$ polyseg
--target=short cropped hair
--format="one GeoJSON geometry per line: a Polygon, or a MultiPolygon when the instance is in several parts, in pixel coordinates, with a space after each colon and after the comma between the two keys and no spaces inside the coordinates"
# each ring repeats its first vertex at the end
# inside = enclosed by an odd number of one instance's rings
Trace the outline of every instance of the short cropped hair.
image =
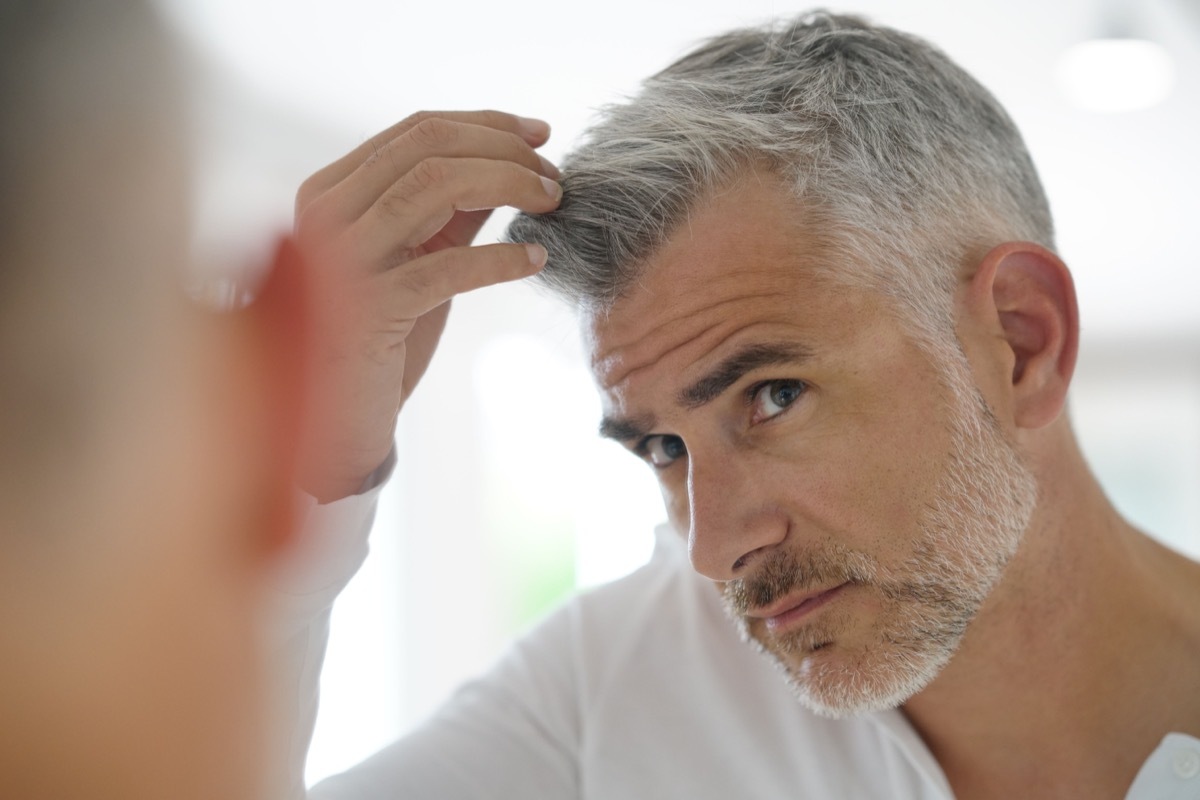
{"type": "Polygon", "coordinates": [[[699,203],[752,167],[768,169],[791,186],[804,211],[804,231],[844,256],[828,266],[835,277],[896,297],[925,330],[947,331],[952,287],[968,256],[1005,240],[1031,240],[1053,249],[1053,226],[1047,200],[1029,154],[1012,120],[989,92],[935,47],[913,36],[851,17],[813,11],[787,22],[733,31],[712,39],[648,80],[632,100],[606,108],[579,147],[562,161],[564,197],[557,211],[543,215],[517,215],[506,233],[508,240],[543,243],[550,256],[539,280],[581,307],[604,309],[624,295],[646,263],[699,203]]]}

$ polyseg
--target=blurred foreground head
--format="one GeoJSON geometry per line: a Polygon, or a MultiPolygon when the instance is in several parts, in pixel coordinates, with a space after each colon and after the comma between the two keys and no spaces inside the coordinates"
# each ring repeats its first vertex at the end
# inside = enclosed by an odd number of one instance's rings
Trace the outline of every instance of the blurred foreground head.
{"type": "Polygon", "coordinates": [[[238,798],[255,796],[261,734],[258,610],[263,579],[288,530],[285,459],[281,456],[278,394],[259,312],[219,321],[189,305],[181,290],[186,250],[182,85],[170,42],[144,3],[3,0],[0,9],[0,488],[0,796],[16,798],[238,798]]]}

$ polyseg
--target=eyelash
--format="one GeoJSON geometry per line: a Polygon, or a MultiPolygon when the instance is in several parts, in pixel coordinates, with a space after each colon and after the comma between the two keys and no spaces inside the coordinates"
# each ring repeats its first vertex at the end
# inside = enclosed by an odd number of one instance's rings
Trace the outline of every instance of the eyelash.
{"type": "MultiPolygon", "coordinates": [[[[779,385],[789,385],[798,389],[801,395],[808,391],[809,385],[805,381],[797,379],[769,379],[753,384],[747,388],[744,394],[745,406],[753,407],[759,394],[766,388],[779,385]]],[[[664,440],[668,437],[678,438],[671,434],[652,434],[641,439],[633,449],[634,453],[646,461],[655,469],[665,469],[680,459],[676,458],[665,464],[660,465],[654,463],[650,456],[649,450],[650,442],[657,440],[664,440]]],[[[783,416],[799,401],[800,397],[783,407],[779,412],[763,420],[759,424],[769,423],[783,416]]]]}
{"type": "Polygon", "coordinates": [[[655,463],[650,453],[650,442],[657,440],[664,441],[669,438],[674,439],[680,438],[671,434],[652,434],[641,439],[634,448],[634,453],[641,458],[655,470],[663,470],[668,468],[677,462],[686,454],[686,445],[684,445],[684,453],[679,456],[673,458],[668,462],[661,464],[655,463]]]}
{"type": "Polygon", "coordinates": [[[799,388],[800,396],[796,400],[783,407],[781,411],[763,420],[759,424],[772,422],[786,415],[809,390],[810,386],[806,381],[798,379],[769,379],[753,384],[747,388],[744,397],[746,407],[753,407],[760,392],[765,388],[782,385],[791,385],[799,388]]]}

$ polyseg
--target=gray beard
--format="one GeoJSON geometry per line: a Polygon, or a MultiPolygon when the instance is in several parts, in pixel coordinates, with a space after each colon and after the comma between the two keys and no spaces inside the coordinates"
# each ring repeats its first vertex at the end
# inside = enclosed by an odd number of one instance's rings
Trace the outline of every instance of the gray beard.
{"type": "Polygon", "coordinates": [[[946,376],[953,394],[950,410],[951,451],[927,509],[919,521],[920,534],[910,555],[898,566],[888,569],[867,553],[853,551],[836,542],[801,552],[779,550],[766,557],[753,575],[724,584],[725,609],[743,636],[780,668],[800,702],[822,716],[840,717],[897,707],[926,687],[951,660],[969,626],[1017,550],[1036,504],[1037,484],[972,384],[963,385],[961,370],[946,376]],[[833,606],[812,623],[782,635],[752,636],[745,613],[794,592],[832,587],[849,581],[852,589],[875,590],[884,607],[874,621],[870,645],[859,652],[822,652],[856,621],[851,614],[833,606]]]}

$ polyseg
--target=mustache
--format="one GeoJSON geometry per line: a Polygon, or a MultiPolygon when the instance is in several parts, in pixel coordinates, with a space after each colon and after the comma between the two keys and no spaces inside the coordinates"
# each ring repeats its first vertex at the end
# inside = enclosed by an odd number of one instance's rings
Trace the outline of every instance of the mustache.
{"type": "Polygon", "coordinates": [[[767,554],[753,574],[725,582],[722,591],[728,611],[737,616],[744,616],[754,609],[767,606],[794,592],[806,592],[846,583],[872,583],[877,573],[873,560],[866,555],[839,548],[835,551],[813,551],[802,553],[778,551],[767,554]]]}

